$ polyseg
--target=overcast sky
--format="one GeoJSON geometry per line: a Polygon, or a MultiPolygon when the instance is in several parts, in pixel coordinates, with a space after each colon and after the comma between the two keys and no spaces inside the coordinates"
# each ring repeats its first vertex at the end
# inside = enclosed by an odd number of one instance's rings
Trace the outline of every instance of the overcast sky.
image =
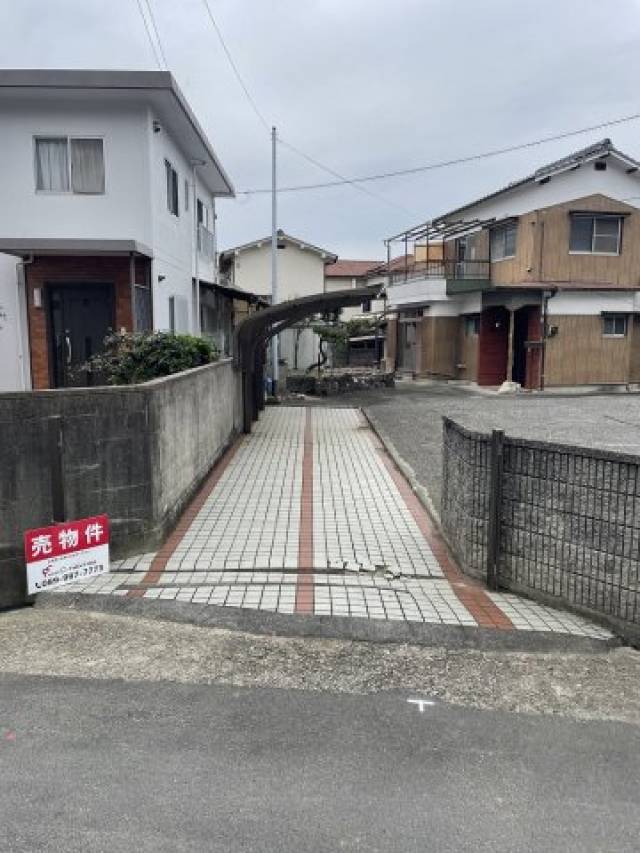
{"type": "MultiPolygon", "coordinates": [[[[640,0],[330,0],[210,0],[212,11],[250,91],[269,123],[275,123],[284,139],[345,176],[364,175],[411,167],[517,143],[640,111],[640,0]]],[[[621,126],[474,163],[366,185],[388,201],[375,199],[349,186],[280,196],[279,223],[288,232],[349,258],[384,257],[383,237],[460,205],[575,149],[608,135],[626,152],[640,159],[640,120],[621,126]]],[[[270,144],[268,134],[246,101],[207,18],[202,0],[151,0],[168,65],[203,125],[237,190],[270,186],[270,144]]],[[[3,67],[98,68],[157,68],[135,0],[0,0],[0,63],[3,67]]],[[[270,197],[239,195],[236,200],[219,202],[219,244],[223,249],[270,233],[270,197]]],[[[280,181],[287,185],[332,179],[293,153],[280,151],[280,181]]]]}

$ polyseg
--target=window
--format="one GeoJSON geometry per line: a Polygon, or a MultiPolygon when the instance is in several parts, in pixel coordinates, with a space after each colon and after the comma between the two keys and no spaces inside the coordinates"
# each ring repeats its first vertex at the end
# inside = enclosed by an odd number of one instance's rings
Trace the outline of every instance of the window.
{"type": "Polygon", "coordinates": [[[371,299],[368,299],[362,302],[362,313],[370,313],[371,311],[371,299]]]}
{"type": "Polygon", "coordinates": [[[517,223],[510,223],[510,224],[490,230],[490,255],[492,262],[514,257],[516,253],[516,245],[517,223]]]}
{"type": "Polygon", "coordinates": [[[620,255],[622,227],[622,216],[602,216],[578,214],[571,214],[570,242],[569,249],[571,253],[588,253],[614,255],[620,255]]]}
{"type": "Polygon", "coordinates": [[[198,224],[202,225],[206,228],[208,228],[209,220],[209,212],[207,207],[199,198],[197,201],[197,220],[198,224]]]}
{"type": "Polygon", "coordinates": [[[175,300],[175,296],[170,296],[168,300],[169,318],[169,329],[171,333],[175,333],[176,329],[176,323],[175,300]]]}
{"type": "Polygon", "coordinates": [[[104,194],[105,188],[104,147],[101,138],[40,137],[35,139],[35,156],[36,190],[43,192],[86,194],[104,194]]]}
{"type": "Polygon", "coordinates": [[[602,319],[603,323],[603,335],[610,337],[622,337],[626,336],[627,330],[627,316],[623,314],[605,314],[602,319]]]}
{"type": "Polygon", "coordinates": [[[178,177],[177,171],[173,167],[169,161],[165,159],[167,198],[167,207],[170,213],[179,217],[179,200],[178,177]]]}
{"type": "Polygon", "coordinates": [[[189,184],[188,179],[185,179],[184,184],[184,205],[185,211],[189,211],[189,184]]]}
{"type": "Polygon", "coordinates": [[[465,335],[468,336],[478,335],[480,330],[480,315],[469,315],[465,317],[465,335]]]}

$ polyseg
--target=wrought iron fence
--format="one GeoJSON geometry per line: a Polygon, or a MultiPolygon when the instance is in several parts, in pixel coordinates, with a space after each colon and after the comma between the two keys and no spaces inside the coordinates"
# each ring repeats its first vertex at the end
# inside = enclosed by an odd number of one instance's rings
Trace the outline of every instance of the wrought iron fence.
{"type": "Polygon", "coordinates": [[[469,431],[447,418],[444,423],[442,524],[452,549],[463,570],[486,579],[490,586],[523,592],[552,604],[556,602],[602,618],[627,638],[640,639],[640,458],[590,449],[505,437],[499,430],[490,435],[469,431]]]}

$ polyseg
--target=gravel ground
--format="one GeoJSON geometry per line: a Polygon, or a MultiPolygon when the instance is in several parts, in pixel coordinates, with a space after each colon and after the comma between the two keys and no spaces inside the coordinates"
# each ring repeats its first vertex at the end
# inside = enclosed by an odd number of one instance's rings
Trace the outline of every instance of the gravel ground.
{"type": "Polygon", "coordinates": [[[615,720],[640,725],[640,653],[627,648],[592,654],[475,652],[332,640],[292,639],[254,636],[231,631],[102,614],[25,609],[3,613],[0,619],[0,673],[201,684],[222,684],[246,687],[267,687],[358,694],[408,688],[464,707],[559,715],[581,719],[615,720]]]}
{"type": "Polygon", "coordinates": [[[394,389],[377,389],[323,400],[321,405],[362,406],[375,425],[389,437],[405,461],[413,468],[417,478],[427,489],[435,505],[439,510],[441,490],[442,416],[447,415],[467,427],[483,431],[499,428],[512,436],[605,449],[640,456],[640,396],[619,394],[581,396],[537,395],[498,396],[482,394],[450,385],[431,385],[402,380],[394,389]]]}

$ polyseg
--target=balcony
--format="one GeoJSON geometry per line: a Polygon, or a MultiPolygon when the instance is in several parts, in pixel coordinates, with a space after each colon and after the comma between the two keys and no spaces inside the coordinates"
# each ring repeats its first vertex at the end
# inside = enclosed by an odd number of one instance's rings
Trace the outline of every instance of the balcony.
{"type": "Polygon", "coordinates": [[[446,295],[482,290],[491,289],[490,274],[490,260],[467,260],[459,261],[451,259],[425,261],[411,262],[405,267],[397,267],[391,272],[390,284],[400,284],[405,282],[421,280],[446,280],[446,295]]]}
{"type": "Polygon", "coordinates": [[[200,254],[209,259],[213,259],[215,252],[215,243],[214,234],[210,231],[202,224],[198,224],[197,237],[197,247],[200,254]]]}

